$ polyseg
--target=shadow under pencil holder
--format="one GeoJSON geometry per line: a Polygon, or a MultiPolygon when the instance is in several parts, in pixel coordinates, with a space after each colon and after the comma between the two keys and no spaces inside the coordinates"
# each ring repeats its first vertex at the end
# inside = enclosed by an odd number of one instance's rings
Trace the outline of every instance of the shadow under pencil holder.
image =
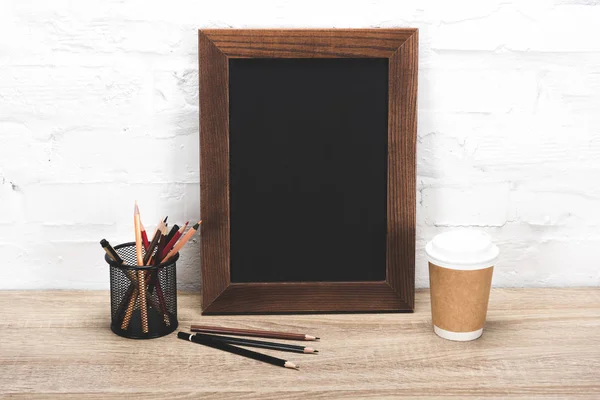
{"type": "Polygon", "coordinates": [[[178,327],[177,309],[176,261],[180,258],[178,253],[166,262],[153,266],[137,267],[135,242],[119,244],[113,248],[124,261],[124,264],[118,264],[107,256],[105,257],[110,269],[111,321],[111,330],[116,334],[127,338],[142,339],[157,338],[173,332],[178,327]]]}

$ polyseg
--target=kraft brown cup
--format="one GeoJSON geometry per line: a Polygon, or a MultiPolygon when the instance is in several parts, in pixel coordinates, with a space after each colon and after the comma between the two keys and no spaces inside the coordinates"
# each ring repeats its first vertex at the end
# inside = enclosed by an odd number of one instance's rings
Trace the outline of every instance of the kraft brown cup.
{"type": "Polygon", "coordinates": [[[486,233],[475,230],[462,229],[437,235],[426,247],[429,263],[432,318],[435,333],[442,338],[458,341],[467,341],[477,339],[482,335],[486,317],[494,264],[498,256],[499,251],[486,233]]]}

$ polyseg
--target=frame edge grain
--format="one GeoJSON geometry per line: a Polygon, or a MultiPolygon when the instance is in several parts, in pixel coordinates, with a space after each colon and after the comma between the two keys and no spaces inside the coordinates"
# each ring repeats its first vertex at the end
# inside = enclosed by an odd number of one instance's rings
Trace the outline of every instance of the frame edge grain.
{"type": "Polygon", "coordinates": [[[229,232],[229,195],[228,92],[228,73],[227,58],[201,29],[198,37],[199,53],[200,167],[201,215],[203,219],[201,227],[201,246],[202,302],[204,307],[212,303],[229,285],[229,253],[230,249],[229,232]]]}
{"type": "Polygon", "coordinates": [[[415,251],[416,197],[416,142],[417,120],[418,38],[418,30],[415,29],[413,34],[403,43],[390,59],[390,85],[388,171],[388,221],[387,282],[410,307],[414,309],[415,251]]]}
{"type": "Polygon", "coordinates": [[[247,30],[221,29],[199,30],[200,144],[201,214],[203,218],[201,245],[202,273],[202,314],[313,312],[367,312],[414,311],[414,299],[416,176],[416,110],[418,55],[418,30],[414,28],[399,29],[324,29],[308,30],[286,29],[247,30]],[[389,63],[388,133],[388,226],[386,260],[386,280],[378,282],[330,282],[230,283],[229,135],[228,106],[228,58],[263,58],[387,58],[389,63]]]}

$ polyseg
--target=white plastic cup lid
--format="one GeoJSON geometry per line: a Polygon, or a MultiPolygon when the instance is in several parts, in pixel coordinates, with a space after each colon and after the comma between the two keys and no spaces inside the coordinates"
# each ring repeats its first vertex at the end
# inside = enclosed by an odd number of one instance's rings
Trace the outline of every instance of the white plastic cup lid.
{"type": "Polygon", "coordinates": [[[491,237],[487,233],[474,229],[459,229],[436,235],[426,246],[426,251],[430,262],[441,267],[462,270],[471,270],[487,268],[493,265],[498,257],[499,253],[498,247],[492,243],[491,237]]]}

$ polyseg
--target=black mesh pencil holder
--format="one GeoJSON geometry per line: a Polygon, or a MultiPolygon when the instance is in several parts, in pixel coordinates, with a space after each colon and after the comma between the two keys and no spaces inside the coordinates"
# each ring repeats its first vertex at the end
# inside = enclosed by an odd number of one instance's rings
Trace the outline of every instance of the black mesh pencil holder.
{"type": "Polygon", "coordinates": [[[157,338],[173,332],[178,327],[177,308],[176,261],[180,257],[178,253],[165,263],[154,266],[142,267],[136,267],[137,263],[135,243],[131,242],[114,246],[115,250],[125,262],[119,265],[106,255],[105,259],[110,266],[111,315],[111,330],[118,335],[129,338],[140,339],[157,338]]]}

